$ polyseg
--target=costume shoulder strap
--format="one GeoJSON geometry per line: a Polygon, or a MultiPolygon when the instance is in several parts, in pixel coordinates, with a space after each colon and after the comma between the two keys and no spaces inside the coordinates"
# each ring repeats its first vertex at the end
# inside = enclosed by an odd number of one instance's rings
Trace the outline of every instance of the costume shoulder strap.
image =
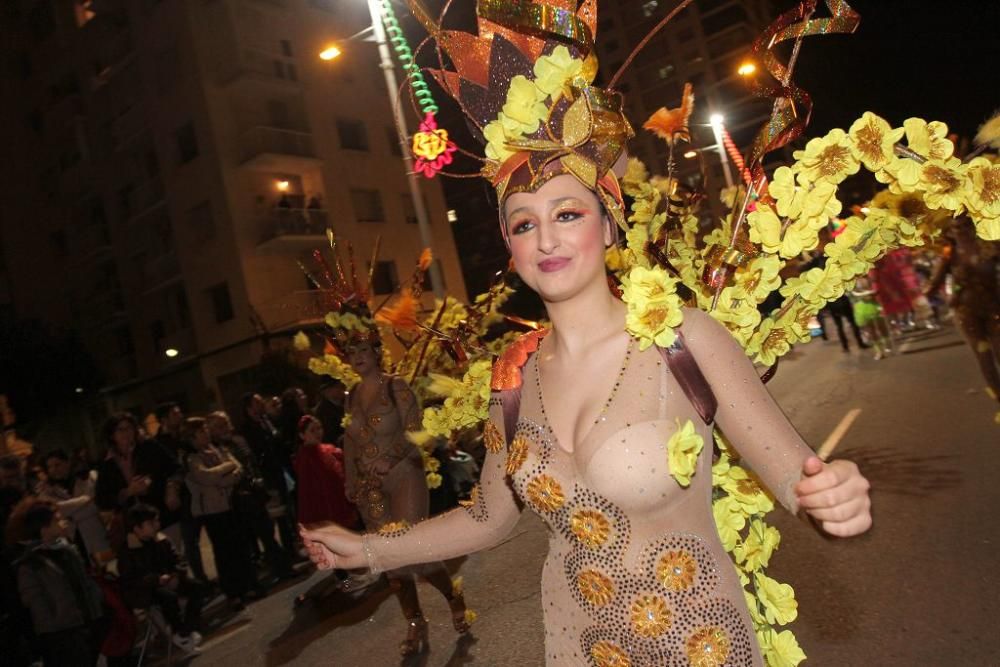
{"type": "Polygon", "coordinates": [[[491,391],[498,395],[501,402],[504,424],[504,437],[509,447],[512,440],[519,413],[522,384],[523,380],[521,370],[531,354],[536,351],[542,339],[548,333],[548,329],[541,329],[524,334],[512,343],[496,361],[493,366],[491,381],[491,391]]]}
{"type": "Polygon", "coordinates": [[[678,331],[674,344],[668,347],[656,347],[662,356],[687,397],[704,422],[709,425],[713,420],[717,409],[717,400],[711,387],[704,376],[689,348],[686,344],[682,333],[678,331]]]}

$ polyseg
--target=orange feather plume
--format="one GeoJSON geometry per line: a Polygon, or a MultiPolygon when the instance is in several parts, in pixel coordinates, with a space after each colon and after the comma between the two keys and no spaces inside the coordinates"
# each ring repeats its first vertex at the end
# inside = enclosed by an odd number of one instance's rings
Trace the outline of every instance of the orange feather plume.
{"type": "Polygon", "coordinates": [[[415,330],[418,326],[417,316],[418,302],[411,289],[408,287],[401,290],[400,294],[392,303],[382,308],[375,314],[374,318],[378,323],[386,325],[398,330],[415,330]]]}
{"type": "Polygon", "coordinates": [[[430,248],[425,248],[421,253],[418,262],[418,266],[421,271],[426,271],[430,266],[434,257],[430,248]]]}
{"type": "Polygon", "coordinates": [[[681,105],[675,109],[669,109],[662,107],[651,115],[649,119],[643,125],[644,129],[650,130],[669,144],[673,144],[676,139],[690,140],[688,123],[694,107],[694,97],[691,83],[686,83],[683,91],[681,105]]]}

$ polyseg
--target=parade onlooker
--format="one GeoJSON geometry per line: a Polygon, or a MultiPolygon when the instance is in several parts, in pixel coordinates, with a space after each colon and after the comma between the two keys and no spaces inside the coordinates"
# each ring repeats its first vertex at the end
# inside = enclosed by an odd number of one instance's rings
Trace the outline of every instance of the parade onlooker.
{"type": "Polygon", "coordinates": [[[330,380],[323,383],[320,388],[320,398],[312,412],[322,423],[325,438],[327,442],[339,444],[343,436],[343,420],[345,413],[344,405],[346,397],[344,384],[336,380],[330,380]]]}
{"type": "Polygon", "coordinates": [[[14,453],[0,457],[0,532],[5,529],[8,519],[15,506],[19,503],[25,494],[26,488],[23,470],[23,460],[14,453]]]}
{"type": "Polygon", "coordinates": [[[193,515],[201,520],[208,533],[212,546],[220,586],[235,608],[241,610],[251,589],[258,588],[253,567],[245,547],[247,542],[242,525],[236,518],[232,510],[231,495],[242,474],[242,468],[233,455],[213,445],[204,418],[188,418],[184,425],[184,437],[193,445],[195,452],[189,456],[186,480],[192,496],[191,510],[193,515]]]}
{"type": "MultiPolygon", "coordinates": [[[[170,501],[178,503],[175,522],[171,524],[164,531],[176,546],[178,535],[183,546],[183,555],[195,577],[204,582],[208,581],[203,566],[200,545],[202,527],[200,522],[192,516],[190,507],[191,501],[190,492],[185,484],[176,484],[179,494],[176,499],[171,496],[170,501]]],[[[156,408],[155,413],[160,426],[155,438],[157,443],[176,460],[178,468],[178,477],[182,477],[186,470],[187,457],[194,451],[182,436],[184,413],[177,402],[166,402],[156,408]]]]}
{"type": "Polygon", "coordinates": [[[110,547],[105,528],[94,500],[97,476],[96,472],[85,470],[81,472],[72,470],[69,456],[64,450],[56,449],[47,453],[44,458],[44,464],[46,479],[36,487],[36,493],[39,497],[54,502],[62,515],[70,522],[71,527],[70,534],[81,541],[87,554],[96,561],[109,555],[110,547]]]}
{"type": "Polygon", "coordinates": [[[184,651],[194,652],[201,641],[200,629],[204,590],[201,584],[188,578],[184,564],[170,540],[160,531],[159,514],[155,507],[141,503],[131,507],[126,514],[126,545],[118,552],[118,567],[122,593],[126,601],[132,608],[146,610],[155,604],[173,630],[172,642],[184,651]],[[182,614],[180,602],[183,598],[186,602],[182,614]]]}
{"type": "Polygon", "coordinates": [[[15,563],[20,598],[29,610],[42,654],[46,665],[92,667],[97,659],[97,642],[89,627],[102,617],[100,592],[96,584],[87,576],[83,562],[76,549],[66,540],[69,525],[52,502],[32,499],[19,518],[24,551],[15,563]]]}
{"type": "Polygon", "coordinates": [[[300,419],[297,430],[300,443],[294,462],[298,480],[298,518],[301,523],[307,524],[331,521],[348,528],[356,527],[359,518],[355,506],[346,498],[343,451],[333,444],[325,444],[322,423],[315,417],[306,414],[300,419]]]}
{"type": "Polygon", "coordinates": [[[294,473],[294,468],[291,462],[298,445],[298,430],[299,420],[309,412],[306,394],[303,390],[297,387],[292,387],[285,390],[281,395],[282,406],[277,426],[286,446],[284,464],[294,473]]]}
{"type": "MultiPolygon", "coordinates": [[[[109,418],[104,426],[103,435],[108,447],[107,456],[99,467],[96,491],[96,501],[99,508],[105,511],[115,511],[118,516],[116,523],[120,524],[125,510],[140,499],[156,507],[163,517],[170,517],[168,525],[166,518],[160,520],[167,526],[177,522],[181,484],[180,469],[175,458],[154,440],[140,438],[139,423],[130,413],[119,413],[109,418]]],[[[125,538],[119,527],[112,536],[112,545],[118,547],[125,538]]],[[[179,549],[183,548],[178,539],[174,545],[179,549]]]]}
{"type": "Polygon", "coordinates": [[[285,512],[277,521],[282,543],[293,557],[297,543],[294,516],[292,510],[286,472],[282,462],[285,458],[282,452],[282,443],[279,433],[266,413],[264,400],[259,394],[247,393],[242,398],[243,421],[240,425],[240,434],[246,441],[256,459],[267,489],[275,493],[285,508],[285,512]]]}
{"type": "Polygon", "coordinates": [[[211,439],[216,446],[231,453],[239,462],[244,470],[233,492],[233,508],[239,520],[246,528],[250,552],[259,553],[258,540],[262,546],[272,576],[279,579],[289,578],[294,575],[288,554],[278,543],[275,537],[275,524],[269,513],[268,504],[270,497],[255,458],[244,438],[235,433],[229,415],[221,410],[210,414],[206,421],[211,439]]]}

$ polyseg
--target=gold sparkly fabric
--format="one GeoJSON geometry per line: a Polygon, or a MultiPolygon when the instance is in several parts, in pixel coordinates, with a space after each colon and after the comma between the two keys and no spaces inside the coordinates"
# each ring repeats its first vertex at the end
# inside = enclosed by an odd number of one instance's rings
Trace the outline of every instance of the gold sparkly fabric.
{"type": "MultiPolygon", "coordinates": [[[[489,520],[481,523],[465,507],[425,522],[396,537],[375,536],[369,543],[378,565],[389,568],[426,559],[444,559],[486,548],[504,539],[518,519],[517,497],[542,518],[551,534],[541,582],[546,665],[556,667],[580,665],[650,667],[693,665],[763,666],[735,568],[719,541],[711,511],[711,447],[704,447],[690,486],[684,489],[670,476],[667,443],[679,423],[703,424],[655,349],[633,350],[608,411],[579,421],[591,425],[570,448],[560,443],[546,417],[545,400],[558,400],[558,388],[545,386],[545,397],[538,392],[536,355],[524,365],[520,413],[512,443],[525,448],[512,475],[505,473],[510,451],[487,454],[477,499],[488,508],[489,520]]],[[[792,487],[810,450],[782,418],[743,352],[726,330],[701,312],[685,310],[684,336],[710,384],[719,395],[718,422],[743,457],[788,509],[796,510],[792,487]]],[[[490,419],[503,434],[502,409],[494,403],[490,419]]],[[[710,426],[698,426],[701,436],[711,443],[710,426]]]]}

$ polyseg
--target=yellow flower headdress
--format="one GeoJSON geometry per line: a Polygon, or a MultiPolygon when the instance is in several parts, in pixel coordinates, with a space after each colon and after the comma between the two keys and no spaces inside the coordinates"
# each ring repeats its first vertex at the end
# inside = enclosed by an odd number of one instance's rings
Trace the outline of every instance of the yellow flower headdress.
{"type": "Polygon", "coordinates": [[[482,174],[496,189],[500,202],[514,192],[533,191],[558,174],[571,174],[596,193],[609,215],[622,229],[626,229],[622,192],[613,170],[634,132],[623,114],[621,95],[592,85],[598,66],[593,50],[597,0],[585,0],[577,10],[575,0],[550,0],[546,3],[523,0],[481,0],[477,3],[478,35],[441,29],[415,0],[408,0],[411,9],[451,59],[455,70],[430,70],[481,134],[486,147],[482,174]]]}

